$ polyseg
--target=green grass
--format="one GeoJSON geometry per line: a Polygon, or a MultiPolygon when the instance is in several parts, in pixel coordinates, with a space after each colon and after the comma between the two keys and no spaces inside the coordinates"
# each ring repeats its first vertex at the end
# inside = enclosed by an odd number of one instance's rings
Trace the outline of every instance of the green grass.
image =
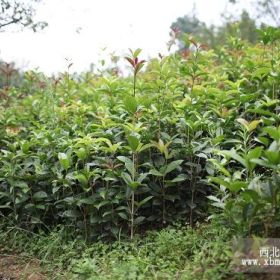
{"type": "Polygon", "coordinates": [[[68,235],[66,229],[59,229],[49,234],[33,234],[14,228],[6,228],[0,232],[2,252],[13,253],[38,259],[41,263],[43,271],[47,274],[49,279],[242,279],[241,275],[234,274],[230,268],[231,254],[230,241],[233,234],[225,227],[214,223],[198,225],[194,230],[188,226],[173,226],[157,231],[151,231],[142,236],[136,236],[134,241],[116,241],[112,243],[97,242],[87,245],[83,240],[75,239],[68,235]]]}

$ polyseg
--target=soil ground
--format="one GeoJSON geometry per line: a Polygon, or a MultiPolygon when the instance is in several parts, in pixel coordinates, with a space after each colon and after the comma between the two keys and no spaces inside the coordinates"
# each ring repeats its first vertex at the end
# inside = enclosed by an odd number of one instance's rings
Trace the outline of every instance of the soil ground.
{"type": "Polygon", "coordinates": [[[12,255],[0,254],[0,280],[44,280],[48,278],[42,274],[41,271],[39,261],[32,259],[25,258],[20,256],[12,255]]]}

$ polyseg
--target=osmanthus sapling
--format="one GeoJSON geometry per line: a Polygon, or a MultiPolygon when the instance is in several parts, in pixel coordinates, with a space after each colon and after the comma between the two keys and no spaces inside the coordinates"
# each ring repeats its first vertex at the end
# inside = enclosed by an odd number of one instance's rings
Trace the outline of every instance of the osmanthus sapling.
{"type": "Polygon", "coordinates": [[[145,144],[141,143],[137,137],[133,135],[128,135],[127,138],[128,144],[127,149],[132,155],[132,159],[125,156],[118,156],[117,159],[124,163],[125,170],[121,173],[121,177],[126,184],[128,188],[127,190],[127,194],[130,199],[129,209],[130,219],[130,238],[133,239],[134,235],[134,231],[135,225],[138,225],[144,221],[146,217],[140,216],[136,218],[135,217],[138,208],[144,204],[152,198],[152,196],[147,197],[138,203],[135,199],[135,192],[139,187],[144,185],[143,181],[145,180],[149,173],[145,173],[139,172],[139,162],[138,158],[140,153],[152,146],[151,144],[145,144]]]}
{"type": "Polygon", "coordinates": [[[172,153],[170,153],[168,148],[172,142],[171,141],[164,143],[160,138],[159,141],[152,144],[164,157],[164,161],[160,168],[156,168],[156,167],[151,165],[151,170],[150,168],[149,174],[155,176],[159,178],[161,191],[162,216],[162,223],[165,224],[166,222],[166,191],[167,187],[173,183],[177,183],[186,180],[186,178],[184,174],[180,174],[176,177],[171,180],[166,178],[169,173],[180,167],[184,160],[180,160],[168,161],[173,157],[172,153]]]}
{"type": "Polygon", "coordinates": [[[220,162],[214,159],[209,159],[209,162],[212,162],[215,167],[223,176],[214,177],[210,176],[210,181],[221,185],[225,187],[230,191],[235,193],[248,184],[243,182],[238,177],[238,180],[236,176],[232,176],[225,166],[232,160],[233,160],[242,166],[241,174],[242,173],[246,174],[248,181],[252,180],[254,176],[254,170],[256,167],[254,160],[258,159],[262,156],[263,146],[257,146],[255,147],[252,143],[253,136],[253,132],[258,126],[262,121],[260,120],[254,120],[249,122],[244,119],[240,118],[236,121],[242,125],[239,128],[238,133],[239,139],[228,139],[228,141],[231,141],[237,145],[229,150],[224,150],[212,149],[216,154],[223,157],[225,159],[220,162]]]}
{"type": "MultiPolygon", "coordinates": [[[[275,206],[278,202],[279,187],[276,186],[279,182],[279,177],[276,170],[280,161],[279,150],[279,135],[274,127],[266,127],[262,129],[262,133],[255,137],[257,129],[262,120],[245,121],[247,120],[240,118],[236,121],[241,124],[237,133],[240,139],[228,139],[229,144],[231,142],[235,145],[229,150],[216,150],[215,153],[224,158],[219,162],[213,159],[210,159],[218,173],[216,176],[209,176],[209,182],[214,185],[218,185],[220,190],[220,197],[210,195],[208,198],[212,201],[214,206],[218,207],[223,209],[223,215],[230,220],[234,228],[240,232],[251,232],[252,228],[260,223],[260,218],[266,210],[272,208],[271,212],[274,220],[276,214],[279,208],[275,206]],[[261,168],[266,168],[266,172],[260,175],[261,168]],[[268,134],[274,141],[272,141],[263,135],[268,134]],[[266,176],[269,174],[268,170],[271,170],[272,176],[266,176]],[[260,142],[262,145],[255,145],[260,142]]],[[[267,235],[267,229],[271,227],[266,221],[262,221],[262,223],[267,235]]],[[[268,218],[270,215],[265,214],[268,218]]]]}
{"type": "Polygon", "coordinates": [[[182,51],[181,54],[183,59],[180,62],[180,69],[184,74],[190,78],[190,92],[192,92],[197,80],[198,79],[203,76],[206,76],[207,74],[205,70],[204,63],[203,51],[207,50],[207,45],[200,44],[193,38],[187,35],[185,35],[184,37],[183,35],[183,40],[185,47],[186,50],[182,51]],[[195,49],[192,52],[191,49],[195,49]]]}
{"type": "Polygon", "coordinates": [[[124,58],[129,62],[132,67],[133,71],[133,95],[135,98],[136,94],[136,78],[138,73],[142,68],[144,66],[145,60],[139,60],[139,58],[138,57],[142,50],[139,48],[134,51],[133,51],[130,49],[129,48],[130,54],[131,55],[124,58]]]}

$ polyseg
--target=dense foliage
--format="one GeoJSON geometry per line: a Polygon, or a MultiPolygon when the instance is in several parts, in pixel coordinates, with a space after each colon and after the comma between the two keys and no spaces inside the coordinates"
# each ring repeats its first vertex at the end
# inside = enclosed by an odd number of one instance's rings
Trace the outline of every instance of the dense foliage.
{"type": "Polygon", "coordinates": [[[134,233],[165,226],[176,220],[194,225],[196,221],[205,219],[212,213],[219,210],[209,211],[209,202],[221,209],[226,224],[244,234],[253,233],[276,235],[279,225],[279,167],[280,159],[279,94],[280,66],[278,38],[278,29],[269,28],[260,32],[262,42],[254,47],[236,38],[230,38],[227,44],[215,52],[191,39],[187,42],[189,49],[179,53],[146,62],[138,59],[141,55],[140,50],[132,51],[126,59],[133,72],[133,77],[124,78],[105,71],[102,76],[88,73],[75,78],[67,72],[56,79],[48,78],[39,73],[27,72],[21,88],[10,88],[4,92],[5,98],[1,98],[0,125],[0,199],[1,215],[20,227],[31,231],[48,230],[60,224],[88,240],[94,240],[99,238],[116,239],[128,234],[133,238],[134,233]],[[146,63],[146,70],[141,69],[146,63]]]}

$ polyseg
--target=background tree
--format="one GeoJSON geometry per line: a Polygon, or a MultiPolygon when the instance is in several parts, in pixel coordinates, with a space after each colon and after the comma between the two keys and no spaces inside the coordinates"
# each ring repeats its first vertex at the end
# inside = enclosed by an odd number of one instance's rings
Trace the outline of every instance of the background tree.
{"type": "Polygon", "coordinates": [[[268,17],[271,22],[271,19],[273,24],[278,27],[280,26],[280,14],[279,16],[280,10],[280,1],[278,0],[261,0],[263,1],[258,1],[259,13],[259,18],[262,14],[262,16],[268,17]]]}
{"type": "Polygon", "coordinates": [[[224,21],[224,24],[217,28],[216,34],[215,37],[216,38],[215,42],[216,44],[220,44],[225,43],[227,37],[232,36],[238,37],[251,43],[256,43],[257,41],[258,36],[257,29],[257,25],[255,19],[251,18],[249,14],[246,10],[243,10],[241,14],[237,20],[236,20],[232,17],[229,18],[224,21]]]}
{"type": "Polygon", "coordinates": [[[0,31],[4,31],[8,26],[17,25],[23,27],[27,27],[32,28],[34,32],[38,29],[42,29],[47,26],[46,22],[35,21],[34,19],[35,13],[34,4],[41,0],[32,0],[28,1],[20,0],[0,0],[0,31]]]}
{"type": "MultiPolygon", "coordinates": [[[[254,0],[251,4],[251,8],[254,12],[257,18],[262,23],[264,23],[278,27],[280,26],[280,1],[278,0],[254,0]]],[[[239,4],[241,0],[229,0],[230,3],[235,4],[239,4]]]]}
{"type": "MultiPolygon", "coordinates": [[[[0,0],[0,32],[4,31],[9,27],[14,26],[18,26],[26,28],[31,28],[34,32],[47,26],[47,22],[35,21],[35,15],[36,11],[34,7],[36,3],[40,2],[40,0],[28,0],[30,1],[22,0],[0,0]]],[[[18,86],[21,82],[22,78],[22,74],[19,69],[16,68],[14,62],[7,63],[1,60],[0,61],[0,88],[9,88],[9,86],[18,86]]],[[[2,97],[5,93],[2,91],[0,91],[0,97],[2,97]]]]}
{"type": "Polygon", "coordinates": [[[247,11],[243,10],[242,14],[240,15],[238,19],[231,17],[223,18],[224,20],[222,26],[215,26],[213,25],[207,26],[205,22],[200,21],[195,14],[191,15],[192,16],[187,15],[180,17],[174,22],[172,23],[171,28],[180,30],[180,37],[178,38],[179,42],[179,48],[183,48],[184,44],[182,43],[184,34],[189,34],[193,35],[196,39],[202,43],[207,45],[213,48],[224,43],[229,36],[235,36],[248,41],[251,43],[255,43],[257,40],[257,28],[255,20],[251,17],[247,11]]]}
{"type": "MultiPolygon", "coordinates": [[[[216,28],[212,25],[209,27],[203,22],[199,20],[195,14],[194,12],[192,15],[186,15],[182,17],[177,18],[177,20],[171,24],[171,29],[178,29],[180,32],[181,36],[184,34],[191,34],[195,36],[198,40],[211,46],[215,44],[215,35],[214,28],[216,28]]],[[[179,37],[179,48],[183,48],[182,38],[179,37]]]]}

